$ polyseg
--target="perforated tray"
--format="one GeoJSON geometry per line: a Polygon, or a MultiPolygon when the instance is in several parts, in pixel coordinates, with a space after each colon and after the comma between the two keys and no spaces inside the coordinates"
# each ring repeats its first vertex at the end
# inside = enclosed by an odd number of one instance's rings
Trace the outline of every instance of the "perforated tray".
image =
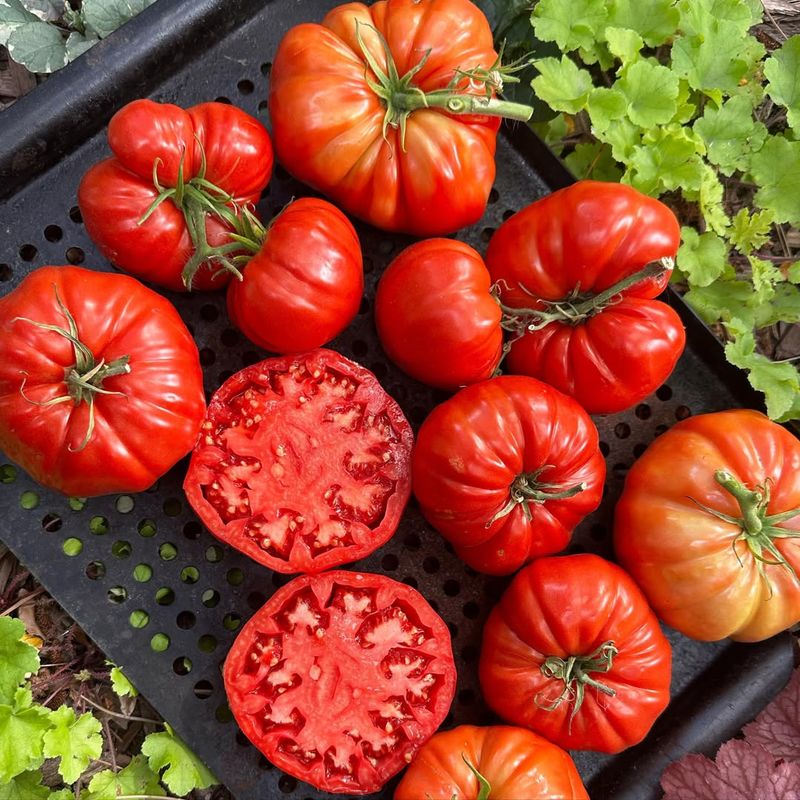
{"type": "MultiPolygon", "coordinates": [[[[240,800],[325,797],[274,768],[239,733],[226,706],[220,668],[239,627],[286,578],[257,565],[211,538],[193,515],[181,492],[185,460],[145,494],[71,501],[44,490],[0,457],[0,536],[158,709],[240,800]]],[[[103,125],[123,102],[144,95],[186,106],[209,99],[229,99],[265,121],[269,61],[284,30],[301,21],[321,18],[335,0],[163,0],[0,116],[0,196],[10,197],[0,209],[0,293],[13,289],[27,272],[42,264],[74,263],[102,270],[111,269],[88,239],[75,204],[76,189],[84,169],[107,154],[103,125]]],[[[619,757],[574,754],[594,800],[659,797],[658,779],[665,764],[688,750],[711,750],[753,716],[786,681],[792,662],[790,638],[784,635],[760,645],[700,644],[668,631],[674,650],[673,702],[644,743],[619,757]]],[[[481,576],[463,565],[436,533],[426,526],[412,500],[392,541],[351,568],[384,573],[419,588],[450,625],[459,673],[458,691],[445,725],[495,722],[481,700],[476,671],[483,620],[509,581],[481,576]]],[[[609,475],[603,506],[578,529],[568,552],[587,550],[610,556],[610,516],[628,467],[654,437],[686,415],[757,402],[738,374],[727,369],[711,336],[673,296],[689,329],[689,346],[674,375],[654,395],[628,413],[597,420],[609,475]]],[[[371,305],[377,280],[385,266],[410,240],[357,224],[365,252],[366,294],[356,321],[332,346],[371,369],[399,402],[415,428],[444,396],[405,377],[384,357],[374,331],[371,305]]],[[[497,183],[484,219],[458,236],[483,251],[493,230],[512,212],[571,178],[526,128],[519,126],[500,138],[497,183]]],[[[265,356],[230,326],[221,294],[170,295],[197,339],[209,394],[234,371],[265,356]]],[[[278,169],[258,209],[267,217],[307,190],[278,169]]],[[[393,782],[378,797],[392,796],[393,782]]]]}

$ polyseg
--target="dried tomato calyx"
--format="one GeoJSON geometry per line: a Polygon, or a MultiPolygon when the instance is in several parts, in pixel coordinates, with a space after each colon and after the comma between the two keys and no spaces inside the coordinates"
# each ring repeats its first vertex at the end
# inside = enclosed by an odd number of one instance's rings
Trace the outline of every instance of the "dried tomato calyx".
{"type": "Polygon", "coordinates": [[[616,690],[591,677],[590,673],[607,673],[612,669],[613,659],[619,652],[613,641],[609,640],[603,643],[589,655],[564,657],[550,656],[540,665],[540,670],[545,677],[563,681],[564,687],[560,694],[554,699],[541,702],[536,698],[537,706],[544,710],[551,711],[559,707],[565,700],[574,702],[569,718],[570,724],[582,706],[587,685],[591,686],[602,693],[612,697],[616,695],[616,690]]]}
{"type": "Polygon", "coordinates": [[[546,465],[533,472],[522,473],[516,477],[510,486],[508,499],[504,506],[486,523],[485,527],[490,527],[493,523],[512,512],[519,504],[528,520],[532,519],[531,503],[542,504],[551,501],[571,498],[588,488],[584,482],[564,489],[561,484],[547,483],[539,480],[540,475],[548,469],[552,469],[552,465],[546,465]]]}
{"type": "Polygon", "coordinates": [[[503,312],[501,327],[513,334],[518,338],[529,332],[540,330],[555,322],[572,326],[576,326],[622,300],[622,292],[643,281],[654,278],[659,278],[674,268],[674,261],[670,256],[649,263],[636,272],[622,279],[608,288],[596,294],[581,294],[579,284],[569,296],[561,300],[550,301],[538,298],[521,285],[520,290],[530,294],[531,298],[540,304],[541,308],[515,308],[504,305],[500,299],[501,287],[496,283],[492,288],[492,293],[503,312]]]}
{"type": "Polygon", "coordinates": [[[475,777],[478,782],[480,789],[476,800],[490,800],[491,786],[489,782],[468,759],[465,754],[461,753],[462,759],[467,767],[475,777]]]}
{"type": "Polygon", "coordinates": [[[16,317],[12,322],[23,321],[62,336],[72,344],[76,363],[66,369],[64,378],[67,388],[67,394],[56,397],[44,402],[35,401],[25,396],[24,390],[27,374],[21,383],[20,392],[27,401],[37,405],[48,406],[71,401],[77,406],[84,402],[88,404],[89,418],[86,432],[80,445],[72,451],[77,452],[86,447],[92,436],[95,424],[94,409],[94,399],[97,394],[124,396],[122,392],[105,390],[102,383],[109,377],[131,373],[129,354],[123,355],[108,363],[103,360],[96,361],[94,354],[80,339],[76,321],[59,296],[57,288],[53,285],[57,303],[67,322],[67,327],[44,323],[25,317],[16,317]]]}

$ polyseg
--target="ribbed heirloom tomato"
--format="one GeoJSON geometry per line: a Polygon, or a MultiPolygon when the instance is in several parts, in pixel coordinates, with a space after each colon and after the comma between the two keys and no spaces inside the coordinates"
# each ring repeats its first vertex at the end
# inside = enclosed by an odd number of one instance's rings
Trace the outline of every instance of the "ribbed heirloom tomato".
{"type": "Polygon", "coordinates": [[[369,6],[354,1],[332,9],[320,24],[302,24],[291,29],[281,41],[271,71],[269,109],[276,149],[281,163],[298,178],[329,196],[346,210],[383,229],[424,235],[447,234],[476,221],[483,214],[495,175],[494,159],[499,116],[528,120],[532,109],[494,98],[503,80],[488,21],[471,0],[380,0],[369,6]]]}
{"type": "Polygon", "coordinates": [[[606,465],[599,449],[598,432],[587,413],[573,399],[532,378],[521,376],[501,376],[466,388],[433,410],[422,426],[412,455],[413,489],[425,518],[455,546],[457,555],[476,570],[493,574],[510,574],[535,557],[559,552],[568,544],[573,528],[601,502],[606,465]]]}
{"type": "Polygon", "coordinates": [[[303,354],[265,360],[240,371],[227,380],[213,396],[184,483],[187,499],[212,534],[278,572],[317,572],[367,555],[388,540],[395,530],[410,493],[410,457],[413,440],[412,430],[395,401],[385,392],[371,372],[331,350],[320,349],[303,354]]]}
{"type": "Polygon", "coordinates": [[[534,376],[576,398],[590,413],[614,413],[634,405],[656,389],[671,373],[685,345],[685,333],[677,313],[665,303],[653,299],[666,287],[680,242],[679,222],[667,206],[623,184],[581,181],[538,200],[503,223],[491,239],[485,259],[505,311],[503,326],[512,332],[512,345],[504,366],[510,373],[534,376]]]}
{"type": "Polygon", "coordinates": [[[146,490],[192,448],[206,408],[197,346],[171,303],[131,277],[72,267],[45,266],[34,271],[0,301],[0,448],[41,483],[69,495],[86,497],[116,492],[134,492],[146,490]]]}
{"type": "Polygon", "coordinates": [[[659,618],[691,638],[715,641],[727,637],[742,641],[760,641],[800,622],[800,440],[759,412],[740,409],[696,416],[681,422],[655,440],[630,470],[616,512],[614,535],[617,557],[641,587],[659,618]]]}
{"type": "Polygon", "coordinates": [[[415,589],[381,575],[331,570],[321,575],[298,577],[276,592],[241,630],[225,662],[224,681],[230,707],[242,730],[267,758],[282,769],[324,791],[358,795],[374,792],[405,766],[446,717],[455,689],[456,675],[448,627],[415,589]]]}
{"type": "Polygon", "coordinates": [[[481,727],[462,725],[455,729],[435,734],[420,750],[395,791],[394,800],[514,800],[590,800],[573,762],[565,751],[543,738],[525,729],[506,726],[481,727]]]}

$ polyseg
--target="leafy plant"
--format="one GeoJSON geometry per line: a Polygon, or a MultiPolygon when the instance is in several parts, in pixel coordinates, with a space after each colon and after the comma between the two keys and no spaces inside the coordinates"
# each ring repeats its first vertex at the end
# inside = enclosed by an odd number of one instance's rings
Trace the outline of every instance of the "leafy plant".
{"type": "Polygon", "coordinates": [[[495,30],[523,38],[508,45],[516,52],[542,41],[556,44],[559,54],[534,59],[533,91],[552,117],[536,127],[578,177],[623,181],[670,204],[682,221],[683,244],[679,251],[674,279],[686,289],[686,301],[725,338],[727,359],[747,371],[751,384],[765,394],[768,414],[779,421],[800,417],[800,378],[792,361],[772,361],[758,349],[765,328],[800,321],[800,254],[796,251],[800,210],[800,36],[791,37],[770,55],[750,30],[762,19],[760,0],[539,0],[528,17],[527,33],[519,28],[525,5],[515,0],[483,0],[494,5],[495,30]]]}
{"type": "Polygon", "coordinates": [[[0,0],[0,45],[5,45],[12,59],[34,73],[51,73],[66,65],[155,1],[151,0],[83,0],[78,9],[68,0],[0,0]]]}
{"type": "MultiPolygon", "coordinates": [[[[167,790],[178,795],[184,795],[196,788],[205,788],[218,782],[167,724],[163,732],[151,733],[144,737],[140,754],[123,767],[93,771],[90,780],[87,771],[101,756],[104,750],[101,721],[90,711],[77,715],[73,708],[62,706],[52,710],[34,702],[29,681],[40,669],[37,649],[24,641],[25,629],[21,620],[0,616],[0,800],[87,800],[116,800],[131,796],[167,796],[167,790]],[[42,783],[42,765],[46,759],[55,759],[64,788],[53,788],[42,783]],[[80,789],[73,788],[73,783],[85,787],[80,789]]],[[[119,696],[132,696],[137,692],[118,667],[113,667],[112,686],[119,696]]]]}

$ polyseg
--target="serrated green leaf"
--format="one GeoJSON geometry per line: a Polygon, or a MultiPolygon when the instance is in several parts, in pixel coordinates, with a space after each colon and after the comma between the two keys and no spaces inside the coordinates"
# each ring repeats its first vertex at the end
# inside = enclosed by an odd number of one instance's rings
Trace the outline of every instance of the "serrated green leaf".
{"type": "Polygon", "coordinates": [[[769,302],[759,303],[755,306],[754,322],[753,327],[762,328],[781,322],[795,324],[800,322],[800,289],[791,283],[784,282],[775,285],[773,295],[769,302]]]}
{"type": "Polygon", "coordinates": [[[605,35],[609,50],[613,55],[621,61],[623,65],[635,62],[640,59],[640,52],[644,45],[642,37],[634,30],[625,28],[609,27],[605,31],[605,35]]]}
{"type": "Polygon", "coordinates": [[[540,73],[532,82],[532,88],[538,97],[556,110],[572,114],[576,113],[584,107],[589,92],[593,87],[592,79],[588,71],[581,69],[567,56],[563,55],[560,60],[553,58],[540,59],[533,64],[540,73]]]}
{"type": "Polygon", "coordinates": [[[605,129],[592,131],[598,139],[611,145],[613,158],[618,161],[624,163],[629,159],[633,151],[641,142],[642,138],[641,129],[626,118],[611,120],[605,129]]]}
{"type": "Polygon", "coordinates": [[[52,727],[44,734],[44,754],[46,758],[60,758],[59,772],[66,784],[74,783],[92,760],[99,758],[102,751],[101,723],[88,712],[77,718],[72,708],[62,706],[52,712],[50,718],[52,727]]]}
{"type": "Polygon", "coordinates": [[[751,153],[761,148],[768,134],[766,126],[762,123],[753,119],[752,108],[748,99],[743,96],[736,96],[726,101],[719,110],[707,107],[702,117],[695,122],[693,127],[706,143],[709,161],[718,166],[724,175],[731,175],[737,170],[746,171],[749,165],[751,153]]]}
{"type": "Polygon", "coordinates": [[[0,619],[0,703],[12,703],[16,690],[23,682],[28,673],[34,674],[38,672],[40,664],[38,652],[35,648],[21,640],[25,634],[24,624],[18,619],[3,615],[0,619]]]}
{"type": "Polygon", "coordinates": [[[21,773],[7,783],[0,784],[0,800],[52,800],[49,787],[41,785],[42,775],[40,770],[21,773]]]}
{"type": "Polygon", "coordinates": [[[45,21],[55,21],[59,20],[62,14],[64,6],[63,0],[60,3],[59,0],[21,0],[22,5],[29,11],[38,18],[45,21]]]}
{"type": "Polygon", "coordinates": [[[148,734],[142,745],[142,753],[146,756],[153,772],[160,773],[163,768],[162,780],[173,794],[183,795],[196,788],[206,788],[218,783],[217,779],[191,751],[181,739],[168,730],[168,732],[148,734]]]}
{"type": "Polygon", "coordinates": [[[97,34],[99,38],[105,38],[154,2],[156,0],[83,0],[82,7],[82,13],[86,21],[97,34]]]}
{"type": "Polygon", "coordinates": [[[748,254],[748,259],[751,269],[751,275],[756,294],[756,298],[759,303],[766,303],[771,301],[775,293],[775,284],[784,280],[782,272],[769,261],[748,254]]]}
{"type": "Polygon", "coordinates": [[[665,124],[671,120],[677,109],[677,99],[679,88],[678,77],[666,67],[645,61],[639,61],[632,64],[623,71],[622,76],[615,84],[615,88],[624,95],[627,103],[627,115],[634,124],[645,128],[649,128],[665,124]]]}
{"type": "Polygon", "coordinates": [[[770,136],[759,151],[751,156],[750,171],[754,179],[760,186],[755,196],[755,202],[760,208],[773,210],[775,222],[786,222],[793,225],[800,225],[800,142],[792,141],[780,136],[770,136]]]}
{"type": "Polygon", "coordinates": [[[787,121],[792,128],[800,128],[800,34],[788,38],[778,50],[774,51],[764,63],[764,73],[768,81],[766,92],[774,102],[787,108],[787,121]]]}
{"type": "Polygon", "coordinates": [[[601,70],[606,71],[610,70],[614,65],[615,61],[613,56],[609,50],[606,42],[602,41],[595,41],[591,47],[581,47],[577,51],[582,62],[587,65],[592,65],[597,64],[601,70]]]}
{"type": "Polygon", "coordinates": [[[546,142],[554,151],[559,152],[563,147],[563,138],[568,135],[570,129],[568,120],[564,114],[559,113],[551,119],[545,122],[535,122],[531,126],[538,136],[546,142]]]}
{"type": "Polygon", "coordinates": [[[676,32],[679,20],[679,13],[674,4],[674,0],[612,0],[610,4],[608,24],[612,26],[631,29],[638,32],[648,46],[654,47],[663,43],[676,32]]]}
{"type": "Polygon", "coordinates": [[[769,238],[774,216],[770,210],[751,212],[746,208],[742,208],[733,218],[729,234],[730,243],[745,255],[754,250],[760,248],[769,238]]]}
{"type": "Polygon", "coordinates": [[[118,696],[123,697],[125,696],[134,697],[138,696],[138,691],[118,666],[113,665],[109,675],[112,685],[112,689],[118,696]]]}
{"type": "Polygon", "coordinates": [[[70,789],[65,788],[50,793],[47,797],[47,800],[75,800],[75,796],[74,792],[70,789]]]}
{"type": "Polygon", "coordinates": [[[101,40],[95,37],[88,37],[83,34],[76,32],[71,32],[68,37],[65,45],[67,60],[71,62],[77,58],[101,40]]]}
{"type": "Polygon", "coordinates": [[[707,164],[703,164],[699,196],[699,204],[707,225],[710,229],[722,236],[726,235],[730,222],[723,205],[724,189],[715,170],[707,164]]]}
{"type": "Polygon", "coordinates": [[[572,152],[565,158],[565,162],[573,174],[579,179],[585,179],[590,178],[594,180],[613,182],[619,182],[623,172],[612,156],[610,146],[604,143],[596,142],[589,143],[579,143],[572,152]]]}
{"type": "Polygon", "coordinates": [[[693,91],[685,79],[679,80],[679,90],[677,100],[677,111],[672,121],[684,125],[692,120],[695,116],[697,112],[697,106],[693,100],[693,91]]]}
{"type": "Polygon", "coordinates": [[[740,54],[740,48],[731,49],[731,42],[737,42],[741,37],[735,26],[724,21],[716,20],[710,26],[709,30],[701,35],[685,36],[679,37],[674,43],[672,49],[672,68],[677,76],[686,78],[692,88],[699,90],[717,92],[717,103],[721,98],[721,92],[732,92],[748,71],[749,62],[740,54]]]}
{"type": "Polygon", "coordinates": [[[709,285],[722,275],[727,265],[728,248],[724,240],[710,230],[700,234],[692,227],[681,227],[682,243],[677,254],[677,266],[693,287],[705,287],[709,285]]]}
{"type": "Polygon", "coordinates": [[[754,302],[754,293],[751,283],[739,280],[719,279],[705,287],[693,287],[684,295],[685,299],[707,324],[713,324],[721,320],[731,320],[734,316],[745,317],[752,327],[752,312],[749,308],[754,302]]]}
{"type": "Polygon", "coordinates": [[[786,275],[788,280],[795,284],[800,283],[800,261],[796,261],[790,265],[786,269],[786,275]]]}
{"type": "Polygon", "coordinates": [[[163,797],[167,794],[159,782],[158,777],[152,770],[143,756],[137,754],[126,767],[116,773],[111,770],[104,770],[94,775],[89,784],[87,793],[81,795],[81,800],[115,800],[121,795],[147,795],[163,797]]]}
{"type": "Polygon", "coordinates": [[[592,89],[587,98],[586,106],[593,128],[603,132],[608,129],[612,121],[621,119],[625,116],[627,109],[627,101],[625,96],[618,90],[611,88],[600,87],[592,89]]]}
{"type": "Polygon", "coordinates": [[[12,778],[24,772],[37,769],[43,763],[43,735],[49,727],[49,711],[40,706],[18,711],[8,705],[0,705],[0,784],[9,782],[12,778]]]}
{"type": "Polygon", "coordinates": [[[37,21],[37,17],[26,9],[19,0],[0,0],[0,45],[5,45],[12,32],[17,28],[27,23],[37,21]]]}
{"type": "Polygon", "coordinates": [[[8,39],[7,48],[12,59],[34,73],[46,74],[54,72],[62,67],[67,63],[66,56],[65,41],[59,29],[38,19],[36,22],[29,22],[19,26],[13,30],[8,39]]]}
{"type": "Polygon", "coordinates": [[[680,26],[683,31],[691,35],[705,35],[716,22],[723,22],[729,24],[735,32],[737,39],[742,39],[749,29],[760,22],[763,14],[763,9],[760,0],[679,0],[677,6],[680,16],[680,26]]]}
{"type": "Polygon", "coordinates": [[[642,137],[642,145],[634,148],[628,160],[629,169],[625,180],[644,193],[658,195],[663,191],[699,189],[701,184],[703,169],[702,161],[698,153],[698,145],[702,150],[702,145],[691,135],[691,131],[679,125],[670,125],[649,131],[642,137]]]}
{"type": "Polygon", "coordinates": [[[574,0],[566,4],[561,0],[539,0],[533,11],[532,22],[537,37],[542,40],[556,42],[561,50],[567,52],[580,48],[591,49],[596,41],[601,38],[607,15],[606,0],[574,0]]]}

